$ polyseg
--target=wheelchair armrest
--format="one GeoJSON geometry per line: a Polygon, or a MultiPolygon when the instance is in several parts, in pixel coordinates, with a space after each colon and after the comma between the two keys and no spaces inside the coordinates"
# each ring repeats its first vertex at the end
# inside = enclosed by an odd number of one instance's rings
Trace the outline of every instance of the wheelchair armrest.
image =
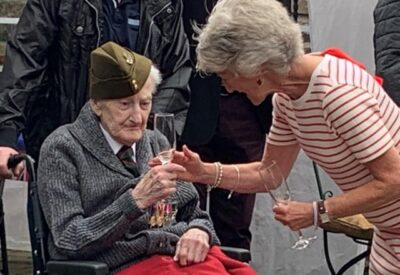
{"type": "Polygon", "coordinates": [[[105,275],[109,274],[109,270],[108,265],[102,262],[90,261],[75,261],[71,260],[67,261],[59,261],[51,260],[47,262],[47,270],[49,275],[73,275],[77,274],[84,275],[105,275]]]}
{"type": "Polygon", "coordinates": [[[241,248],[236,248],[232,247],[220,246],[221,250],[228,256],[234,259],[244,262],[250,262],[251,258],[251,255],[249,250],[241,248]]]}

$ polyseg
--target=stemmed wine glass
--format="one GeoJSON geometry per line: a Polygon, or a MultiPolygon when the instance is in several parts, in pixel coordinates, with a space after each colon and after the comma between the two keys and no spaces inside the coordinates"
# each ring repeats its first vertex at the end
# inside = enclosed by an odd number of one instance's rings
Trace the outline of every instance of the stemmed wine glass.
{"type": "MultiPolygon", "coordinates": [[[[258,171],[263,182],[264,186],[266,190],[270,195],[275,205],[288,203],[291,199],[291,194],[286,180],[281,170],[276,162],[272,160],[265,165],[261,165],[258,171]]],[[[294,232],[296,235],[296,240],[292,247],[293,248],[299,250],[305,249],[307,247],[316,239],[316,235],[309,238],[304,237],[301,231],[299,230],[294,232]]]]}
{"type": "Polygon", "coordinates": [[[168,113],[156,113],[154,119],[154,130],[163,136],[165,139],[160,148],[160,153],[158,153],[158,157],[163,165],[170,163],[172,159],[173,150],[175,149],[176,145],[176,137],[174,123],[174,114],[168,113]]]}
{"type": "MultiPolygon", "coordinates": [[[[176,146],[176,138],[174,122],[174,115],[170,113],[157,113],[154,117],[154,130],[162,137],[162,141],[160,144],[160,151],[157,155],[163,166],[170,163],[172,159],[173,155],[173,151],[176,146]]],[[[175,221],[176,216],[177,212],[177,201],[174,197],[174,193],[168,197],[154,204],[150,209],[150,217],[149,221],[150,227],[159,227],[168,226],[172,225],[175,221]]]]}

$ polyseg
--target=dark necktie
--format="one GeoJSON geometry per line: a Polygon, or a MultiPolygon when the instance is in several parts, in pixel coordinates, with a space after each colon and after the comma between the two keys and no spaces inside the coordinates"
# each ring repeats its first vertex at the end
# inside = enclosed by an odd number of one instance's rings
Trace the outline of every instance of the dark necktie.
{"type": "Polygon", "coordinates": [[[117,154],[117,156],[121,161],[127,170],[136,177],[139,177],[140,175],[137,166],[132,157],[133,157],[133,152],[132,148],[127,146],[123,146],[119,151],[117,154]]]}

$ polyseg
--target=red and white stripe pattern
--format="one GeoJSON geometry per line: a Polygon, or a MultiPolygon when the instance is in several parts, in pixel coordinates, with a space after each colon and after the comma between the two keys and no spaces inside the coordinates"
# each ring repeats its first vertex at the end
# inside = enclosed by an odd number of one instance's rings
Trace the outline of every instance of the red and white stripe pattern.
{"type": "MultiPolygon", "coordinates": [[[[400,149],[400,110],[370,74],[349,61],[326,55],[314,72],[307,91],[301,98],[294,100],[283,94],[274,94],[274,118],[272,127],[268,137],[268,143],[281,146],[299,143],[306,154],[323,168],[344,192],[354,189],[368,182],[373,178],[369,171],[363,164],[379,157],[392,146],[400,149]]],[[[376,230],[371,257],[371,274],[400,274],[400,199],[376,210],[365,214],[370,222],[379,227],[381,231],[376,230]],[[383,227],[391,231],[389,235],[382,233],[383,227]]]]}

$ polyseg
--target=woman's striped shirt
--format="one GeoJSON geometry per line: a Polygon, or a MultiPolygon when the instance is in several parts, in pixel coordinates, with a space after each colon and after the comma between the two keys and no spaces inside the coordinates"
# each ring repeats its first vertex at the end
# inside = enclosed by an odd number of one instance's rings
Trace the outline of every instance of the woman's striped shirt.
{"type": "MultiPolygon", "coordinates": [[[[371,75],[358,66],[347,60],[338,58],[327,54],[314,71],[307,90],[303,96],[296,100],[292,100],[285,94],[274,94],[274,118],[267,142],[274,145],[281,146],[290,145],[298,143],[307,155],[326,171],[344,192],[354,189],[371,181],[373,177],[367,167],[363,164],[379,157],[392,147],[400,148],[400,110],[371,75]]],[[[378,227],[375,231],[373,247],[371,254],[370,272],[378,274],[400,274],[400,200],[396,200],[371,212],[364,214],[369,221],[378,227]]]]}

